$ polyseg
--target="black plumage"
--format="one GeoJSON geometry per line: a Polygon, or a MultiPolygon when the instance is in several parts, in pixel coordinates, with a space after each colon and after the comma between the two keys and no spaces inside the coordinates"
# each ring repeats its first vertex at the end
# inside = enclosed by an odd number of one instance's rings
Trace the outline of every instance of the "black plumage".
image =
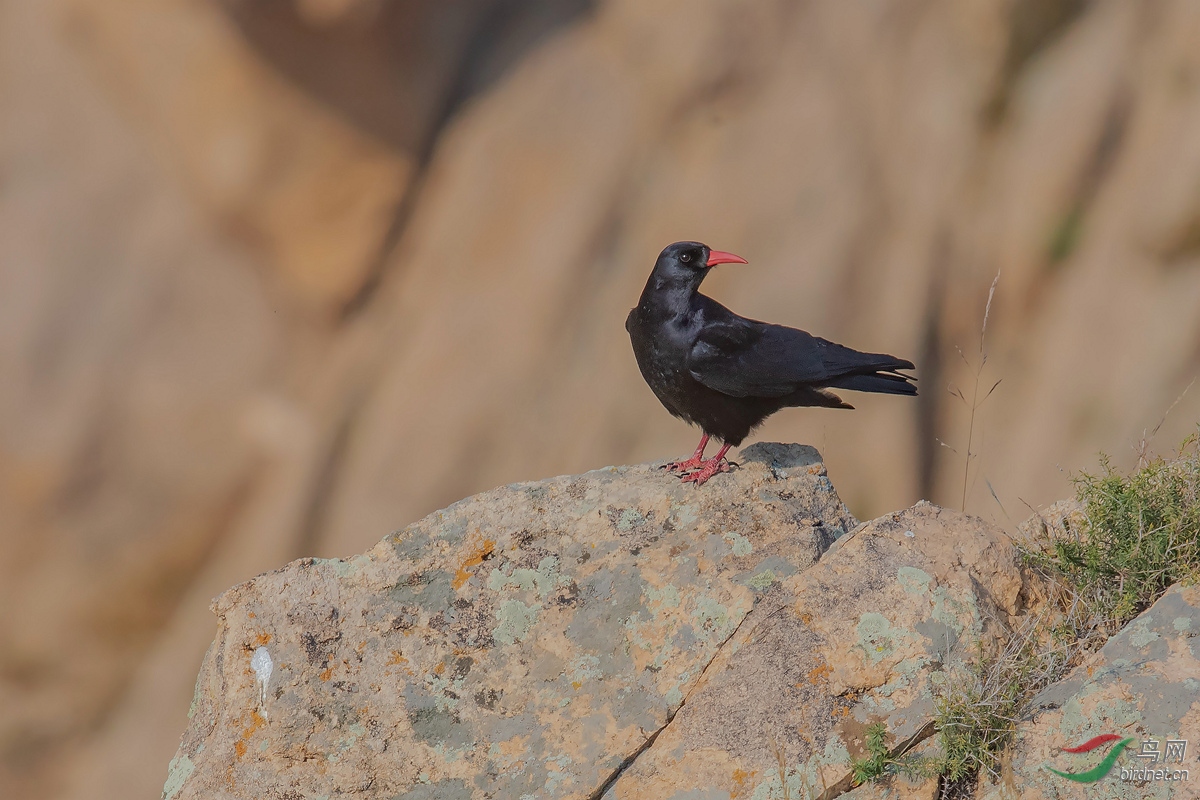
{"type": "Polygon", "coordinates": [[[641,373],[653,392],[672,415],[699,426],[705,434],[693,458],[667,465],[671,470],[686,473],[683,479],[700,483],[728,467],[723,458],[730,446],[736,446],[770,415],[785,407],[814,406],[852,409],[829,389],[911,395],[917,394],[912,377],[897,371],[915,368],[912,362],[885,354],[863,353],[792,328],[743,318],[697,291],[708,271],[719,263],[746,263],[744,259],[694,242],[677,242],[662,250],[637,305],[627,317],[626,324],[641,373]],[[716,457],[705,461],[702,453],[710,436],[721,440],[724,445],[716,457]]]}

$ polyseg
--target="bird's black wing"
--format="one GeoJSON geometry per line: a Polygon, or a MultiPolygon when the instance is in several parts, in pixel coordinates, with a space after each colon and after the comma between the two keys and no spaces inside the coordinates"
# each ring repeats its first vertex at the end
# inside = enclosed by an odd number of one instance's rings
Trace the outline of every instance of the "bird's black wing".
{"type": "Polygon", "coordinates": [[[783,397],[803,387],[834,387],[879,392],[916,394],[906,376],[885,374],[900,369],[913,369],[911,362],[883,354],[863,353],[792,328],[749,320],[730,314],[728,318],[710,321],[701,327],[690,351],[687,366],[692,377],[709,388],[734,397],[783,397]]]}

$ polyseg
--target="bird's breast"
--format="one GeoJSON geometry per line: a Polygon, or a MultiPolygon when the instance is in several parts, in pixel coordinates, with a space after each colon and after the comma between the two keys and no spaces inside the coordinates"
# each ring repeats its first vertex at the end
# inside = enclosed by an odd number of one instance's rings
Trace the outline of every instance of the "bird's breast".
{"type": "Polygon", "coordinates": [[[690,335],[684,325],[672,318],[659,318],[635,308],[626,322],[639,368],[644,379],[663,405],[673,414],[687,418],[684,408],[688,386],[694,383],[686,364],[690,348],[690,335]]]}

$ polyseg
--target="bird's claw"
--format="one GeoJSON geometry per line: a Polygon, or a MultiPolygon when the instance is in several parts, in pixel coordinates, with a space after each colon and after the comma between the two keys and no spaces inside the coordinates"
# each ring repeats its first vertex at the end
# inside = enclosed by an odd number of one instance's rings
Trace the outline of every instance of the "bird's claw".
{"type": "Polygon", "coordinates": [[[696,486],[700,486],[716,474],[730,471],[730,463],[725,458],[717,459],[715,458],[703,463],[699,470],[689,473],[681,477],[681,482],[693,482],[696,486]]]}
{"type": "Polygon", "coordinates": [[[676,474],[683,474],[702,468],[705,462],[702,458],[694,456],[686,460],[669,462],[660,466],[660,468],[676,474]]]}

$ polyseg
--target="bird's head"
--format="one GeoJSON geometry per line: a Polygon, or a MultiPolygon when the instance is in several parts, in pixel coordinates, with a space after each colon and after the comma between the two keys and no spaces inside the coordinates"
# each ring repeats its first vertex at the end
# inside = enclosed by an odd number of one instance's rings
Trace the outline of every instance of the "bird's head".
{"type": "Polygon", "coordinates": [[[715,265],[725,263],[748,263],[745,259],[731,253],[714,250],[699,242],[682,241],[674,243],[666,247],[660,254],[656,262],[653,274],[659,284],[658,288],[698,288],[707,273],[715,265]]]}

